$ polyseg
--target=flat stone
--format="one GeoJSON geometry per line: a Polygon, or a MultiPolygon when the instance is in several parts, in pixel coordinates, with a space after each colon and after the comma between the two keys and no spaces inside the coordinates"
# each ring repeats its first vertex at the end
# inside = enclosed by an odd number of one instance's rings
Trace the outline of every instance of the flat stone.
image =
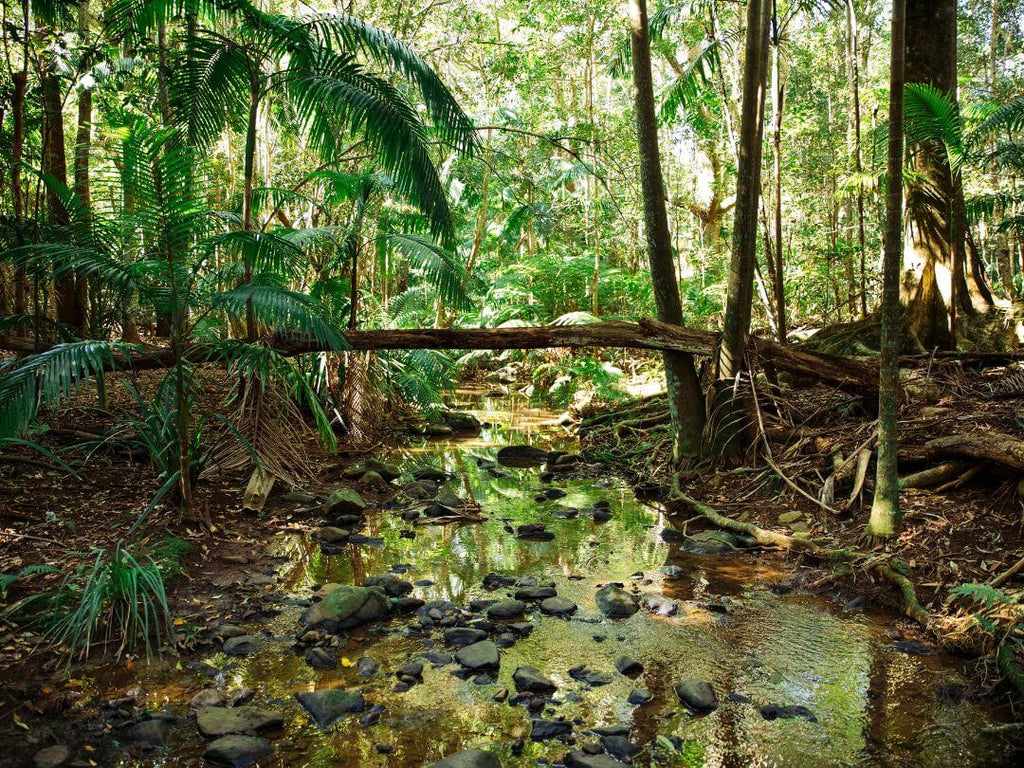
{"type": "Polygon", "coordinates": [[[349,488],[340,488],[331,492],[321,511],[326,515],[349,514],[357,515],[363,513],[367,506],[365,501],[359,493],[349,488]]]}
{"type": "Polygon", "coordinates": [[[538,670],[531,666],[519,666],[513,674],[513,679],[517,691],[521,692],[544,693],[553,693],[556,689],[555,683],[545,676],[538,670]]]}
{"type": "Polygon", "coordinates": [[[770,704],[759,707],[759,712],[764,719],[769,721],[780,719],[802,718],[812,722],[817,722],[816,716],[806,707],[802,705],[784,705],[770,704]]]}
{"type": "Polygon", "coordinates": [[[557,592],[554,586],[548,585],[541,585],[537,586],[527,586],[519,588],[515,593],[515,599],[523,601],[537,601],[555,597],[557,596],[557,592]]]}
{"type": "Polygon", "coordinates": [[[208,737],[215,737],[231,734],[268,731],[282,727],[284,723],[283,717],[275,712],[253,706],[229,707],[207,707],[197,711],[197,724],[201,734],[208,737]]]}
{"type": "Polygon", "coordinates": [[[224,640],[248,634],[246,630],[236,625],[226,623],[218,626],[214,629],[213,634],[214,637],[224,640]]]}
{"type": "Polygon", "coordinates": [[[535,741],[543,741],[571,734],[573,726],[572,722],[566,721],[554,721],[537,718],[531,721],[531,731],[530,738],[535,741]]]}
{"type": "Polygon", "coordinates": [[[598,590],[595,597],[597,606],[606,617],[614,619],[627,618],[635,614],[639,609],[639,603],[636,597],[624,589],[620,583],[610,583],[598,590]]]}
{"type": "Polygon", "coordinates": [[[312,535],[313,539],[322,543],[335,544],[347,541],[351,535],[350,530],[332,526],[326,526],[317,529],[312,535]]]}
{"type": "Polygon", "coordinates": [[[634,705],[641,705],[647,703],[653,699],[653,694],[646,688],[637,686],[631,691],[627,699],[627,703],[634,705]]]}
{"type": "Polygon", "coordinates": [[[699,532],[685,538],[681,547],[683,551],[693,554],[724,554],[734,551],[740,543],[739,539],[734,535],[724,531],[714,530],[708,530],[699,532]]]}
{"type": "Polygon", "coordinates": [[[500,658],[497,646],[489,640],[484,640],[465,647],[455,653],[455,659],[462,666],[472,670],[497,669],[500,663],[500,658]]]}
{"type": "Polygon", "coordinates": [[[204,707],[219,706],[224,704],[226,700],[223,694],[219,691],[213,688],[207,688],[197,693],[189,702],[190,709],[200,709],[204,707]]]}
{"type": "Polygon", "coordinates": [[[682,704],[694,714],[702,714],[710,712],[717,708],[717,697],[709,682],[690,679],[675,683],[673,689],[682,704]]]}
{"type": "Polygon", "coordinates": [[[428,768],[502,768],[499,758],[491,752],[479,749],[469,749],[452,754],[437,762],[426,767],[428,768]]]}
{"type": "Polygon", "coordinates": [[[62,744],[58,744],[41,749],[34,754],[33,761],[35,768],[55,768],[66,765],[72,758],[72,753],[69,747],[62,744]]]}
{"type": "Polygon", "coordinates": [[[241,635],[227,640],[223,646],[223,652],[228,655],[237,656],[248,656],[258,649],[260,642],[256,636],[250,635],[241,635]]]}
{"type": "Polygon", "coordinates": [[[487,633],[479,629],[468,627],[451,627],[445,629],[443,634],[445,643],[457,646],[470,645],[481,641],[487,639],[487,633]]]}
{"type": "Polygon", "coordinates": [[[355,667],[359,674],[363,676],[372,676],[379,670],[379,663],[371,657],[363,656],[358,659],[355,664],[355,667]]]}
{"type": "Polygon", "coordinates": [[[129,735],[132,740],[141,744],[153,747],[162,747],[166,745],[166,740],[170,730],[170,723],[161,719],[149,719],[137,723],[130,728],[129,735]]]}
{"type": "Polygon", "coordinates": [[[788,511],[780,514],[777,519],[778,523],[783,525],[787,525],[802,519],[803,513],[799,511],[788,511]]]}
{"type": "Polygon", "coordinates": [[[544,600],[540,603],[540,609],[544,614],[556,616],[568,616],[573,614],[578,610],[578,606],[572,601],[561,597],[551,597],[544,600]]]}
{"type": "Polygon", "coordinates": [[[596,687],[606,685],[612,682],[611,676],[606,673],[589,669],[584,665],[580,665],[569,670],[569,674],[574,680],[590,687],[596,687]]]}
{"type": "Polygon", "coordinates": [[[589,754],[581,750],[576,750],[567,754],[565,758],[565,764],[566,768],[628,768],[627,764],[622,762],[607,754],[589,754]]]}
{"type": "Polygon", "coordinates": [[[447,473],[436,468],[427,466],[419,468],[413,472],[413,478],[417,481],[424,481],[434,483],[443,483],[447,481],[448,477],[447,473]]]}
{"type": "Polygon", "coordinates": [[[413,587],[411,583],[398,578],[392,574],[384,574],[369,577],[363,582],[363,586],[368,587],[378,587],[383,589],[387,595],[397,598],[407,595],[413,591],[413,587]]]}
{"type": "Polygon", "coordinates": [[[244,768],[255,765],[259,760],[269,757],[273,752],[271,745],[266,739],[245,735],[228,735],[217,739],[208,745],[203,755],[204,760],[215,765],[228,766],[232,768],[244,768]]]}
{"type": "Polygon", "coordinates": [[[308,650],[305,655],[306,662],[312,667],[318,669],[335,669],[337,666],[337,661],[334,655],[324,648],[316,647],[308,650]]]}
{"type": "Polygon", "coordinates": [[[628,655],[623,655],[616,659],[614,663],[617,671],[624,675],[631,676],[639,674],[644,671],[644,665],[634,658],[628,655]]]}
{"type": "Polygon", "coordinates": [[[516,600],[504,600],[493,604],[487,608],[486,613],[489,618],[496,619],[513,619],[522,616],[526,609],[526,605],[522,601],[516,600]]]}
{"type": "Polygon", "coordinates": [[[296,699],[320,728],[325,729],[348,714],[362,712],[365,708],[365,701],[362,694],[356,691],[349,691],[339,688],[317,691],[306,691],[295,694],[296,699]]]}
{"type": "Polygon", "coordinates": [[[545,463],[548,457],[548,452],[528,445],[514,445],[505,447],[499,450],[496,457],[499,463],[508,466],[539,466],[545,463]]]}
{"type": "Polygon", "coordinates": [[[382,619],[389,615],[391,607],[390,602],[383,592],[373,588],[339,585],[320,601],[315,603],[305,610],[299,619],[302,624],[310,628],[323,628],[330,632],[351,628],[365,623],[382,619]]]}

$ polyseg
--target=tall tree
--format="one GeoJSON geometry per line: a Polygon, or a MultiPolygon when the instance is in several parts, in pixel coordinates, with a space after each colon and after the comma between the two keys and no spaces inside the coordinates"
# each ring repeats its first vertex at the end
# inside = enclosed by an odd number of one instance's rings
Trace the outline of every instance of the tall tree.
{"type": "MultiPolygon", "coordinates": [[[[772,0],[749,0],[747,11],[736,192],[732,248],[724,324],[718,360],[716,401],[721,395],[731,401],[732,383],[741,371],[751,321],[754,275],[756,260],[758,203],[760,190],[767,48],[772,0]]],[[[735,453],[742,447],[737,437],[738,420],[735,408],[728,402],[716,402],[716,449],[735,453]]]]}
{"type": "MultiPolygon", "coordinates": [[[[654,97],[646,0],[630,0],[629,11],[631,32],[630,40],[632,59],[637,133],[640,157],[641,188],[644,207],[645,234],[658,319],[671,324],[682,325],[682,309],[665,204],[665,189],[661,166],[654,97]]],[[[705,415],[703,395],[692,355],[678,352],[664,352],[665,376],[674,431],[674,454],[677,461],[699,456],[705,415]]]]}
{"type": "Polygon", "coordinates": [[[883,262],[883,288],[881,318],[881,345],[879,403],[879,431],[877,449],[876,485],[868,527],[868,535],[881,538],[895,536],[899,532],[901,521],[897,464],[898,431],[897,418],[900,396],[898,353],[902,309],[899,298],[899,284],[903,245],[903,116],[906,45],[905,41],[907,0],[894,0],[892,20],[892,42],[890,90],[885,246],[883,262]]]}

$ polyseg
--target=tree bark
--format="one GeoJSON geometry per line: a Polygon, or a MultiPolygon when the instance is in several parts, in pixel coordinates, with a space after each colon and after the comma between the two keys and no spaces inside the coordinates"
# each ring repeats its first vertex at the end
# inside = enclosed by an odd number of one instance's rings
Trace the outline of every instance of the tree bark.
{"type": "Polygon", "coordinates": [[[773,277],[777,334],[779,342],[785,344],[788,336],[783,261],[781,160],[781,135],[784,105],[785,85],[781,69],[780,51],[781,37],[776,0],[772,0],[772,25],[773,29],[772,66],[773,146],[774,193],[774,250],[775,266],[773,277]]]}
{"type": "Polygon", "coordinates": [[[749,0],[748,5],[738,158],[736,198],[728,291],[721,347],[717,362],[717,383],[711,398],[714,415],[713,444],[708,448],[715,454],[737,454],[742,450],[744,441],[739,439],[743,421],[738,415],[738,406],[732,395],[734,381],[742,370],[752,311],[754,267],[756,260],[758,203],[760,193],[765,75],[771,0],[749,0]]]}
{"type": "MultiPolygon", "coordinates": [[[[640,160],[641,183],[644,205],[645,233],[658,320],[674,325],[682,325],[682,310],[665,205],[665,192],[660,160],[652,75],[646,0],[630,0],[631,47],[636,108],[636,121],[640,160]]],[[[664,355],[665,374],[674,431],[674,455],[677,461],[698,456],[700,452],[705,415],[703,395],[692,355],[667,350],[664,355]]]]}
{"type": "Polygon", "coordinates": [[[850,83],[853,143],[853,163],[857,186],[858,239],[860,262],[860,309],[862,319],[868,317],[867,297],[865,212],[864,193],[862,177],[863,170],[860,101],[859,22],[856,9],[856,0],[846,0],[846,6],[848,37],[848,63],[850,83]]]}
{"type": "Polygon", "coordinates": [[[887,218],[883,273],[879,391],[879,428],[875,491],[867,531],[869,535],[880,538],[891,538],[899,533],[901,525],[897,456],[898,442],[897,418],[900,399],[898,351],[901,314],[899,295],[899,276],[903,242],[902,205],[903,199],[903,101],[906,48],[905,44],[907,0],[894,0],[892,16],[892,47],[891,60],[886,214],[887,218]]]}

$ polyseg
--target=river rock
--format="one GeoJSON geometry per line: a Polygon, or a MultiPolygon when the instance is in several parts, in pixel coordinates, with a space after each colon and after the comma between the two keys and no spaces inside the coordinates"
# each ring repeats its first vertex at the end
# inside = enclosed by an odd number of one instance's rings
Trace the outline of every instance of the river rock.
{"type": "Polygon", "coordinates": [[[546,529],[545,525],[541,523],[532,523],[518,526],[516,530],[516,537],[519,539],[525,539],[537,541],[550,541],[555,538],[554,534],[546,529]]]}
{"type": "Polygon", "coordinates": [[[431,764],[426,768],[502,768],[499,758],[492,753],[479,749],[469,749],[452,754],[438,762],[431,764]]]}
{"type": "Polygon", "coordinates": [[[358,659],[355,664],[355,667],[358,673],[362,676],[372,676],[379,670],[379,663],[374,659],[367,656],[363,656],[358,659]]]}
{"type": "Polygon", "coordinates": [[[685,538],[681,546],[681,550],[693,554],[726,554],[734,551],[742,544],[738,537],[728,532],[716,530],[708,530],[699,532],[685,538]]]}
{"type": "Polygon", "coordinates": [[[229,639],[224,643],[223,648],[224,653],[233,656],[247,656],[253,653],[258,649],[260,640],[255,636],[251,635],[241,635],[229,639]]]}
{"type": "Polygon", "coordinates": [[[232,768],[244,768],[255,765],[260,760],[270,756],[273,752],[271,745],[266,739],[245,735],[228,735],[217,739],[208,745],[203,755],[204,760],[215,765],[228,766],[232,768]]]}
{"type": "Polygon", "coordinates": [[[504,619],[504,620],[517,618],[523,615],[526,609],[526,604],[519,600],[504,600],[495,603],[487,608],[486,613],[489,618],[494,619],[504,619]]]}
{"type": "Polygon", "coordinates": [[[623,655],[616,659],[614,663],[616,670],[621,674],[628,676],[638,675],[644,671],[644,665],[639,661],[628,655],[623,655]]]}
{"type": "Polygon", "coordinates": [[[672,616],[676,615],[679,609],[679,605],[677,601],[673,599],[657,593],[646,593],[643,597],[642,601],[645,608],[655,614],[663,616],[672,616]]]}
{"type": "Polygon", "coordinates": [[[520,666],[514,671],[513,678],[517,691],[522,692],[540,693],[542,694],[553,693],[556,689],[555,683],[545,676],[538,670],[531,666],[520,666]]]}
{"type": "Polygon", "coordinates": [[[235,637],[248,634],[244,629],[236,625],[230,624],[221,624],[216,627],[213,632],[213,636],[221,640],[226,640],[235,637]]]}
{"type": "Polygon", "coordinates": [[[240,706],[231,708],[225,707],[207,707],[197,711],[197,724],[201,734],[208,737],[215,737],[231,734],[268,731],[282,727],[284,723],[283,717],[275,712],[254,706],[240,706]]]}
{"type": "Polygon", "coordinates": [[[334,655],[326,649],[319,647],[308,649],[305,656],[306,663],[316,669],[335,669],[337,666],[337,661],[334,655]]]}
{"type": "Polygon", "coordinates": [[[717,709],[717,697],[710,683],[704,681],[689,679],[675,683],[673,689],[682,704],[694,714],[704,714],[717,709]]]}
{"type": "Polygon", "coordinates": [[[627,698],[627,702],[632,705],[641,705],[647,703],[653,699],[653,694],[645,687],[638,686],[633,688],[627,698]]]}
{"type": "Polygon", "coordinates": [[[346,585],[340,585],[321,600],[316,602],[304,611],[299,620],[307,628],[322,628],[330,632],[351,628],[369,622],[383,619],[388,616],[391,607],[387,596],[380,590],[371,588],[346,585]]]}
{"type": "Polygon", "coordinates": [[[544,614],[556,616],[568,616],[573,614],[578,610],[578,606],[572,601],[561,597],[551,597],[544,600],[540,603],[540,609],[544,614]]]}
{"type": "Polygon", "coordinates": [[[383,489],[388,488],[389,484],[380,474],[371,470],[364,473],[358,480],[359,485],[369,488],[378,489],[383,489]]]}
{"type": "Polygon", "coordinates": [[[363,583],[363,587],[378,587],[383,589],[387,595],[397,598],[407,595],[413,591],[413,584],[398,578],[392,574],[382,574],[367,578],[363,583]]]}
{"type": "Polygon", "coordinates": [[[564,761],[566,768],[628,768],[627,764],[623,763],[611,756],[606,754],[589,754],[581,750],[577,750],[571,752],[566,755],[564,761]]]}
{"type": "Polygon", "coordinates": [[[614,619],[627,618],[635,614],[639,609],[639,603],[636,597],[625,590],[621,583],[609,583],[597,591],[595,598],[598,607],[606,617],[614,619]]]}
{"type": "Polygon", "coordinates": [[[524,586],[518,589],[515,593],[516,600],[531,601],[537,601],[557,596],[557,591],[553,585],[536,585],[534,586],[524,586]]]}
{"type": "Polygon", "coordinates": [[[132,726],[128,732],[131,739],[140,744],[152,747],[162,747],[166,745],[166,740],[171,728],[170,723],[165,720],[153,718],[139,722],[132,726]]]}
{"type": "Polygon", "coordinates": [[[548,457],[548,452],[542,450],[528,445],[514,445],[504,447],[498,451],[497,456],[499,463],[509,466],[539,466],[545,463],[548,457]]]}
{"type": "Polygon", "coordinates": [[[571,722],[556,720],[554,721],[537,718],[531,721],[531,731],[530,738],[535,741],[543,741],[571,734],[573,726],[571,722]]]}
{"type": "Polygon", "coordinates": [[[414,480],[419,481],[425,481],[436,484],[445,483],[448,479],[448,474],[445,472],[434,467],[426,466],[414,470],[413,475],[414,480]]]}
{"type": "Polygon", "coordinates": [[[323,514],[329,516],[341,514],[361,515],[366,510],[366,503],[358,492],[349,488],[340,488],[331,492],[322,509],[323,514]]]}
{"type": "Polygon", "coordinates": [[[453,433],[463,435],[469,435],[478,434],[482,428],[482,424],[473,414],[463,411],[447,411],[442,417],[445,424],[450,427],[453,433]]]}
{"type": "Polygon", "coordinates": [[[362,712],[365,708],[365,701],[362,694],[356,691],[350,691],[339,688],[316,691],[306,691],[295,694],[296,699],[320,728],[324,729],[341,719],[347,714],[362,712]]]}
{"type": "Polygon", "coordinates": [[[72,757],[71,749],[67,746],[62,744],[58,744],[41,749],[34,754],[33,761],[35,768],[58,768],[65,765],[71,761],[72,757]]]}
{"type": "Polygon", "coordinates": [[[199,709],[204,707],[217,706],[223,705],[226,700],[223,694],[219,691],[213,688],[207,688],[195,694],[189,702],[189,709],[199,709]]]}
{"type": "Polygon", "coordinates": [[[606,685],[612,682],[611,676],[606,673],[589,669],[584,665],[580,665],[569,670],[568,673],[574,680],[590,687],[596,687],[606,685]]]}
{"type": "Polygon", "coordinates": [[[500,662],[499,652],[496,645],[487,639],[464,647],[455,653],[455,658],[461,666],[473,671],[491,669],[498,669],[500,662]]]}
{"type": "Polygon", "coordinates": [[[788,525],[802,519],[803,513],[799,511],[788,511],[780,514],[777,519],[779,524],[784,525],[788,525]]]}
{"type": "Polygon", "coordinates": [[[811,722],[817,722],[816,716],[806,707],[802,705],[784,705],[770,704],[759,707],[759,712],[764,719],[770,721],[778,719],[803,718],[811,722]]]}
{"type": "Polygon", "coordinates": [[[474,643],[487,639],[487,633],[480,629],[469,627],[450,627],[445,629],[443,634],[445,643],[456,646],[470,645],[474,643]]]}

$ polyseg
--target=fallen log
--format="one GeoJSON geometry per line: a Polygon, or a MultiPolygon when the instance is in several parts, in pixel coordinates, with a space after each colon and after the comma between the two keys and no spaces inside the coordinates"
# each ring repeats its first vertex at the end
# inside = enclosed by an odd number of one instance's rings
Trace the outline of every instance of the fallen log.
{"type": "MultiPolygon", "coordinates": [[[[645,318],[638,323],[610,322],[576,325],[495,328],[352,330],[345,332],[346,343],[354,350],[440,349],[455,350],[482,350],[613,347],[683,352],[703,356],[716,355],[719,337],[717,333],[670,325],[645,318]]],[[[756,356],[779,370],[810,378],[852,393],[870,397],[877,392],[877,368],[861,361],[807,352],[752,336],[748,346],[756,356]]],[[[174,357],[170,348],[137,346],[131,356],[115,355],[117,368],[135,370],[167,367],[173,364],[174,357]]],[[[314,340],[272,338],[266,340],[269,346],[286,355],[330,351],[314,340]]],[[[197,344],[189,348],[189,359],[195,362],[211,362],[216,359],[213,350],[197,344]]],[[[31,343],[24,340],[10,340],[1,347],[14,351],[32,353],[31,343]]]]}

